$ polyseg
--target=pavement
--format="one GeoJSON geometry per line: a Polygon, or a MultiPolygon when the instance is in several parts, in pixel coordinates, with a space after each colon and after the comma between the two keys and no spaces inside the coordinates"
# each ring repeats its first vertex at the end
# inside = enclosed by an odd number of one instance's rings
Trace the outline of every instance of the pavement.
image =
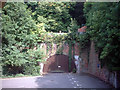
{"type": "Polygon", "coordinates": [[[2,88],[111,88],[111,86],[105,83],[97,78],[91,76],[86,74],[82,74],[66,73],[50,73],[43,76],[29,77],[14,78],[8,79],[2,79],[2,88]]]}

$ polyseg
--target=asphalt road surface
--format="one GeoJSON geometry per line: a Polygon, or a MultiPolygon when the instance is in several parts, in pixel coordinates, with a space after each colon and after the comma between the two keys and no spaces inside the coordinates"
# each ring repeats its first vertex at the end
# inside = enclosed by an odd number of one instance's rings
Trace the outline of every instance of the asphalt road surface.
{"type": "Polygon", "coordinates": [[[110,86],[97,78],[90,76],[86,74],[82,74],[78,75],[79,74],[65,73],[50,73],[48,74],[43,76],[29,77],[16,78],[6,79],[2,79],[2,88],[110,88],[110,86]]]}

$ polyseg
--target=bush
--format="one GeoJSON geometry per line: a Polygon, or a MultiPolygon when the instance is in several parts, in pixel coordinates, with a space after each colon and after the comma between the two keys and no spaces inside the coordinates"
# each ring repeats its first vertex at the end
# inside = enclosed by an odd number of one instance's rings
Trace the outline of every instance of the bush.
{"type": "Polygon", "coordinates": [[[22,77],[26,75],[19,73],[21,74],[16,74],[15,77],[22,77]]]}
{"type": "Polygon", "coordinates": [[[119,48],[120,50],[120,30],[117,28],[120,27],[120,23],[118,22],[120,22],[119,13],[120,3],[112,2],[114,3],[108,3],[110,2],[106,3],[102,2],[103,3],[90,3],[86,2],[84,5],[84,11],[86,19],[86,24],[87,28],[86,32],[89,34],[90,38],[90,40],[93,40],[95,42],[96,50],[97,51],[99,52],[99,59],[101,62],[101,66],[107,66],[108,68],[115,67],[119,67],[120,63],[119,48]],[[107,8],[108,7],[110,8],[107,8]]]}
{"type": "Polygon", "coordinates": [[[26,66],[24,66],[24,74],[27,75],[33,75],[40,74],[40,66],[37,66],[33,64],[26,64],[26,66]]]}
{"type": "Polygon", "coordinates": [[[74,73],[76,73],[76,69],[75,68],[71,71],[74,73]]]}

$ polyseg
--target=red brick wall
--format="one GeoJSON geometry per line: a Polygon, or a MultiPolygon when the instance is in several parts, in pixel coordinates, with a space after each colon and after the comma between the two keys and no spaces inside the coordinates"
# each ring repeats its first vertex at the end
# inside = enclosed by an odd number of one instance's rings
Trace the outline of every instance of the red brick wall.
{"type": "MultiPolygon", "coordinates": [[[[66,44],[64,45],[63,54],[68,55],[69,55],[69,46],[70,45],[66,44]]],[[[77,42],[74,46],[75,51],[75,55],[79,55],[79,44],[77,42]]],[[[73,54],[73,50],[72,48],[72,52],[73,54]]]]}
{"type": "MultiPolygon", "coordinates": [[[[113,72],[109,72],[106,67],[101,68],[100,66],[100,62],[98,58],[98,53],[96,53],[95,48],[94,42],[92,40],[91,43],[90,47],[83,49],[82,49],[81,53],[81,57],[82,61],[80,63],[80,70],[81,72],[85,72],[93,75],[105,81],[105,82],[109,82],[110,83],[114,86],[115,74],[113,72]],[[88,50],[89,52],[89,58],[88,56],[88,50]],[[99,68],[98,66],[99,64],[99,68]],[[88,60],[89,59],[89,62],[88,60]]],[[[69,46],[68,44],[64,44],[63,54],[68,55],[69,55],[69,46]]],[[[80,50],[79,47],[80,47],[78,43],[77,42],[74,46],[75,50],[75,55],[79,55],[80,54],[80,50]]],[[[53,52],[55,52],[51,54],[51,56],[55,54],[56,50],[57,50],[56,45],[53,46],[56,46],[52,48],[54,49],[53,52]]],[[[51,51],[48,52],[51,53],[51,51]]],[[[73,50],[72,51],[73,53],[73,50]]]]}
{"type": "Polygon", "coordinates": [[[111,85],[115,86],[115,81],[114,83],[115,77],[115,73],[113,72],[109,72],[107,68],[105,67],[101,68],[100,66],[100,62],[98,57],[98,53],[96,53],[95,48],[94,42],[92,40],[91,42],[90,49],[89,53],[90,51],[89,56],[89,63],[87,59],[88,59],[88,53],[86,52],[88,52],[87,48],[83,50],[82,51],[81,57],[82,59],[81,67],[82,65],[81,70],[81,72],[85,72],[93,75],[101,79],[106,82],[110,83],[111,85]]]}
{"type": "Polygon", "coordinates": [[[69,51],[69,45],[68,44],[64,44],[63,54],[68,55],[69,51]]]}

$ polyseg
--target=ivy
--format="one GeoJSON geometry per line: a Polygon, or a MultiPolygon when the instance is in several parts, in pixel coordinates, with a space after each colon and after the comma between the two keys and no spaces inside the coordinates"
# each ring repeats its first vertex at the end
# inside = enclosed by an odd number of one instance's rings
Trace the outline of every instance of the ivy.
{"type": "MultiPolygon", "coordinates": [[[[79,49],[80,53],[79,55],[81,58],[82,49],[87,48],[88,48],[89,44],[90,46],[89,34],[87,33],[82,33],[82,34],[78,32],[78,28],[80,28],[80,26],[78,26],[76,20],[75,19],[71,19],[71,23],[69,28],[67,29],[69,29],[69,33],[66,37],[65,39],[68,44],[71,43],[72,45],[72,47],[69,47],[73,49],[73,51],[72,60],[74,57],[74,46],[77,42],[79,45],[79,47],[80,51],[79,49]]],[[[71,55],[68,56],[71,57],[71,55]]]]}
{"type": "Polygon", "coordinates": [[[119,3],[88,3],[86,2],[84,5],[84,11],[86,19],[87,32],[90,38],[91,41],[92,39],[95,43],[96,51],[99,52],[99,58],[101,62],[101,65],[104,66],[108,66],[108,68],[117,67],[119,67],[120,62],[119,61],[119,54],[120,50],[119,52],[120,45],[119,47],[120,41],[120,31],[118,27],[120,26],[119,23],[120,20],[118,16],[119,14],[119,3]]]}

